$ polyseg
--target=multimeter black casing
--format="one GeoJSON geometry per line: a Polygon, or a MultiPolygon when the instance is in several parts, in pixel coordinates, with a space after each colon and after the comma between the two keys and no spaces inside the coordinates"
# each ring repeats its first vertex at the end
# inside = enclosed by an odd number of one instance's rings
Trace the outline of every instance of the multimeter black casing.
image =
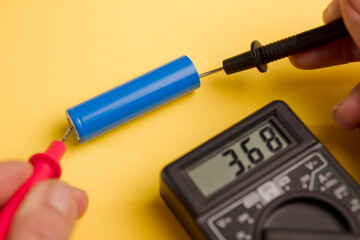
{"type": "Polygon", "coordinates": [[[191,236],[195,239],[231,239],[242,240],[265,239],[269,240],[322,239],[331,240],[360,239],[360,191],[358,185],[354,181],[284,102],[280,101],[275,101],[221,133],[164,168],[161,175],[160,194],[164,200],[191,236]],[[210,195],[205,197],[190,178],[188,172],[197,162],[202,161],[212,154],[222,151],[231,143],[250,132],[263,122],[270,122],[287,141],[288,146],[279,153],[270,158],[210,195]]]}

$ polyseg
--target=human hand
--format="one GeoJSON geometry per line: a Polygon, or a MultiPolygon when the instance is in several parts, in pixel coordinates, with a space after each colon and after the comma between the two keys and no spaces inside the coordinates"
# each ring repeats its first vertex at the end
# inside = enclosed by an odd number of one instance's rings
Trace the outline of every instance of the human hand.
{"type": "MultiPolygon", "coordinates": [[[[341,39],[305,52],[293,56],[289,58],[291,63],[296,67],[302,69],[313,69],[348,63],[351,62],[360,61],[360,0],[333,0],[325,10],[323,14],[323,19],[325,23],[328,23],[342,17],[349,32],[351,37],[341,39]]],[[[334,107],[333,112],[334,117],[338,124],[347,129],[352,129],[360,127],[360,83],[354,87],[348,96],[342,100],[334,107]]]]}
{"type": "MultiPolygon", "coordinates": [[[[69,239],[75,221],[85,213],[88,203],[88,197],[84,191],[74,188],[59,180],[52,179],[43,181],[35,185],[28,193],[19,207],[14,217],[7,240],[64,240],[69,239]]],[[[24,162],[2,162],[0,166],[0,207],[6,203],[6,202],[14,193],[31,175],[33,170],[31,164],[24,162]]]]}

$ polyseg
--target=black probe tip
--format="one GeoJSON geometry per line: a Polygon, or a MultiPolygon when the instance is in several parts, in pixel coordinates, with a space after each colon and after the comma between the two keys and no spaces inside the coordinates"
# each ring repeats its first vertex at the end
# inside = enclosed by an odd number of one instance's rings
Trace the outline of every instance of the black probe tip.
{"type": "Polygon", "coordinates": [[[342,19],[340,19],[319,27],[281,40],[267,45],[263,46],[257,41],[253,41],[251,45],[251,50],[230,58],[223,61],[223,68],[226,73],[230,74],[256,67],[261,72],[266,72],[268,63],[293,55],[300,52],[332,41],[349,35],[342,19]]]}

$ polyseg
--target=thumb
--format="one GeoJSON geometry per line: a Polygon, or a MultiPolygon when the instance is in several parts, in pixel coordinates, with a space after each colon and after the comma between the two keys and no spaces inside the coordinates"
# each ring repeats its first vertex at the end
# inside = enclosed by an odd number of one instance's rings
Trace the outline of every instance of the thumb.
{"type": "Polygon", "coordinates": [[[340,0],[339,5],[340,3],[340,9],[346,26],[357,46],[360,47],[360,27],[359,29],[360,23],[360,1],[358,0],[340,0]]]}
{"type": "Polygon", "coordinates": [[[30,240],[65,240],[69,239],[75,220],[85,211],[87,204],[87,197],[85,193],[75,189],[63,182],[58,180],[46,180],[34,186],[30,191],[22,203],[13,220],[9,234],[8,239],[11,240],[25,239],[30,240]]]}
{"type": "Polygon", "coordinates": [[[335,119],[338,123],[338,124],[347,129],[353,129],[360,126],[360,82],[358,85],[353,88],[348,96],[338,104],[337,105],[333,110],[333,114],[335,119]]]}

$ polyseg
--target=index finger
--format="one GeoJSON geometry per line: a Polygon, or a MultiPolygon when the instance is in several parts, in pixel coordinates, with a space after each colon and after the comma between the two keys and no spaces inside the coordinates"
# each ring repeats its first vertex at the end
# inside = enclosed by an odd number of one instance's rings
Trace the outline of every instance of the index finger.
{"type": "Polygon", "coordinates": [[[332,42],[298,54],[289,57],[290,62],[296,67],[302,69],[311,69],[322,68],[336,65],[345,64],[351,62],[360,61],[360,50],[352,39],[351,37],[346,37],[332,42]]]}

